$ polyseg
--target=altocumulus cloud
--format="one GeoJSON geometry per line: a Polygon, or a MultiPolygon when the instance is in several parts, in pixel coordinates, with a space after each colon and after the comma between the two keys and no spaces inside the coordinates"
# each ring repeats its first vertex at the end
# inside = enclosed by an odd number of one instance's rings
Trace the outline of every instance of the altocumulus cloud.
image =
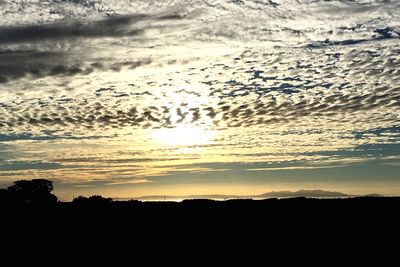
{"type": "MultiPolygon", "coordinates": [[[[208,63],[206,67],[208,72],[191,69],[193,82],[199,86],[194,94],[191,90],[177,89],[167,85],[161,80],[157,80],[147,77],[146,85],[102,88],[92,91],[92,95],[79,100],[69,99],[65,97],[33,99],[24,102],[10,103],[0,109],[1,116],[0,125],[5,132],[16,132],[33,127],[44,128],[53,128],[63,131],[70,131],[74,128],[81,127],[91,129],[135,127],[144,128],[174,127],[183,123],[201,124],[209,122],[212,127],[232,127],[280,124],[291,128],[299,119],[305,127],[330,127],[335,124],[348,131],[359,126],[370,127],[367,125],[386,127],[398,121],[398,112],[400,93],[397,83],[400,79],[399,70],[395,67],[400,63],[397,54],[398,47],[390,45],[378,51],[369,46],[356,50],[345,47],[332,52],[322,50],[290,51],[280,54],[272,53],[252,54],[243,59],[232,59],[224,65],[208,63]],[[175,99],[178,95],[181,100],[178,104],[175,99]],[[224,76],[217,75],[223,71],[224,76]],[[207,86],[212,82],[213,86],[207,86]]],[[[170,80],[179,79],[179,75],[166,74],[170,80]]]]}
{"type": "MultiPolygon", "coordinates": [[[[103,139],[121,141],[127,134],[146,129],[170,128],[185,125],[220,131],[222,137],[211,144],[203,144],[205,148],[226,161],[242,160],[267,162],[273,158],[289,161],[297,157],[309,157],[311,162],[328,156],[316,152],[353,148],[366,143],[398,142],[397,127],[400,120],[400,39],[400,1],[311,1],[278,0],[274,1],[247,0],[243,1],[134,1],[76,0],[70,1],[38,1],[23,5],[20,1],[0,2],[0,141],[19,145],[17,150],[40,150],[38,142],[47,148],[54,146],[64,151],[58,142],[62,137],[72,151],[76,142],[84,140],[99,147],[106,146],[103,139]],[[262,154],[261,149],[268,149],[271,154],[262,154]],[[230,155],[226,155],[227,148],[232,150],[230,155]]],[[[161,168],[152,170],[150,165],[156,162],[165,164],[160,158],[173,159],[177,156],[174,148],[161,150],[153,162],[149,156],[129,159],[98,160],[113,153],[120,155],[125,148],[114,150],[108,146],[107,153],[89,151],[78,157],[80,163],[94,166],[65,170],[74,176],[78,170],[101,180],[115,166],[120,168],[121,182],[170,172],[161,168]]],[[[76,164],[64,155],[55,155],[52,159],[44,157],[42,162],[76,164]]],[[[2,144],[0,152],[0,159],[8,160],[9,144],[2,144]]],[[[205,160],[197,155],[191,155],[190,162],[205,160]]],[[[131,145],[140,140],[134,139],[127,143],[131,145]]]]}

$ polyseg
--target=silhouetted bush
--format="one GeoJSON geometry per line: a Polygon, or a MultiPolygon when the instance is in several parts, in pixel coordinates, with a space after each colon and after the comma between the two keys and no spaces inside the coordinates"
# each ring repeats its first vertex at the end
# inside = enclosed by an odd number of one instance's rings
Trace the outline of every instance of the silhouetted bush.
{"type": "Polygon", "coordinates": [[[72,203],[77,206],[89,206],[87,205],[94,206],[102,206],[107,205],[107,204],[112,202],[113,201],[112,198],[108,198],[98,195],[94,195],[89,197],[79,196],[73,199],[72,203]]]}

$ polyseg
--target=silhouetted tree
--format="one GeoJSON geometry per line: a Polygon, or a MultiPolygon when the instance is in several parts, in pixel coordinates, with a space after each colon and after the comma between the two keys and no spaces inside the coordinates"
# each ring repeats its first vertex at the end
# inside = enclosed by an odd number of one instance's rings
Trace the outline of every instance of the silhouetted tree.
{"type": "Polygon", "coordinates": [[[21,180],[14,182],[14,184],[8,187],[7,190],[11,196],[17,204],[40,204],[38,205],[52,204],[57,202],[57,197],[50,192],[53,191],[53,185],[52,181],[47,180],[43,179],[35,179],[33,180],[21,180]]]}

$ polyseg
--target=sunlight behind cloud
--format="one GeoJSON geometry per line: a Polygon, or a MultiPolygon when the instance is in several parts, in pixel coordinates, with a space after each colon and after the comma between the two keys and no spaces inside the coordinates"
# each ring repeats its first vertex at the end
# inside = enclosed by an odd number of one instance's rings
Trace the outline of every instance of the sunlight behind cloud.
{"type": "Polygon", "coordinates": [[[215,135],[215,131],[207,130],[201,127],[188,125],[179,126],[174,128],[170,128],[154,129],[151,133],[151,138],[158,143],[162,145],[171,146],[190,146],[203,145],[209,143],[213,139],[215,135]]]}

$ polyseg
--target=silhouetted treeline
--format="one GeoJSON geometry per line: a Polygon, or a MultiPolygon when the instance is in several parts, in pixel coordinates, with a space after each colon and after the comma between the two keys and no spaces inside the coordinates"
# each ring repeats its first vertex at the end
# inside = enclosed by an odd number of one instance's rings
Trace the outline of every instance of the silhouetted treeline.
{"type": "Polygon", "coordinates": [[[89,197],[79,196],[73,199],[72,203],[74,206],[78,206],[97,207],[102,207],[112,202],[113,201],[112,198],[106,198],[99,195],[94,195],[89,197]]]}
{"type": "Polygon", "coordinates": [[[358,197],[334,199],[293,198],[256,200],[248,199],[217,201],[207,199],[187,200],[180,202],[144,202],[136,200],[117,201],[97,195],[86,197],[80,196],[69,202],[63,202],[57,201],[57,197],[51,193],[53,189],[53,182],[46,180],[40,179],[28,181],[17,181],[6,189],[0,189],[0,207],[3,212],[10,212],[19,211],[19,214],[31,214],[30,220],[42,217],[57,216],[64,218],[63,222],[76,218],[85,219],[97,218],[103,220],[107,220],[111,218],[118,218],[124,222],[159,221],[166,223],[173,221],[184,222],[219,222],[223,221],[232,222],[247,220],[255,224],[264,223],[273,223],[285,220],[286,223],[292,221],[328,222],[332,221],[347,222],[351,220],[370,221],[380,219],[398,223],[398,214],[400,210],[400,197],[358,197]]]}

